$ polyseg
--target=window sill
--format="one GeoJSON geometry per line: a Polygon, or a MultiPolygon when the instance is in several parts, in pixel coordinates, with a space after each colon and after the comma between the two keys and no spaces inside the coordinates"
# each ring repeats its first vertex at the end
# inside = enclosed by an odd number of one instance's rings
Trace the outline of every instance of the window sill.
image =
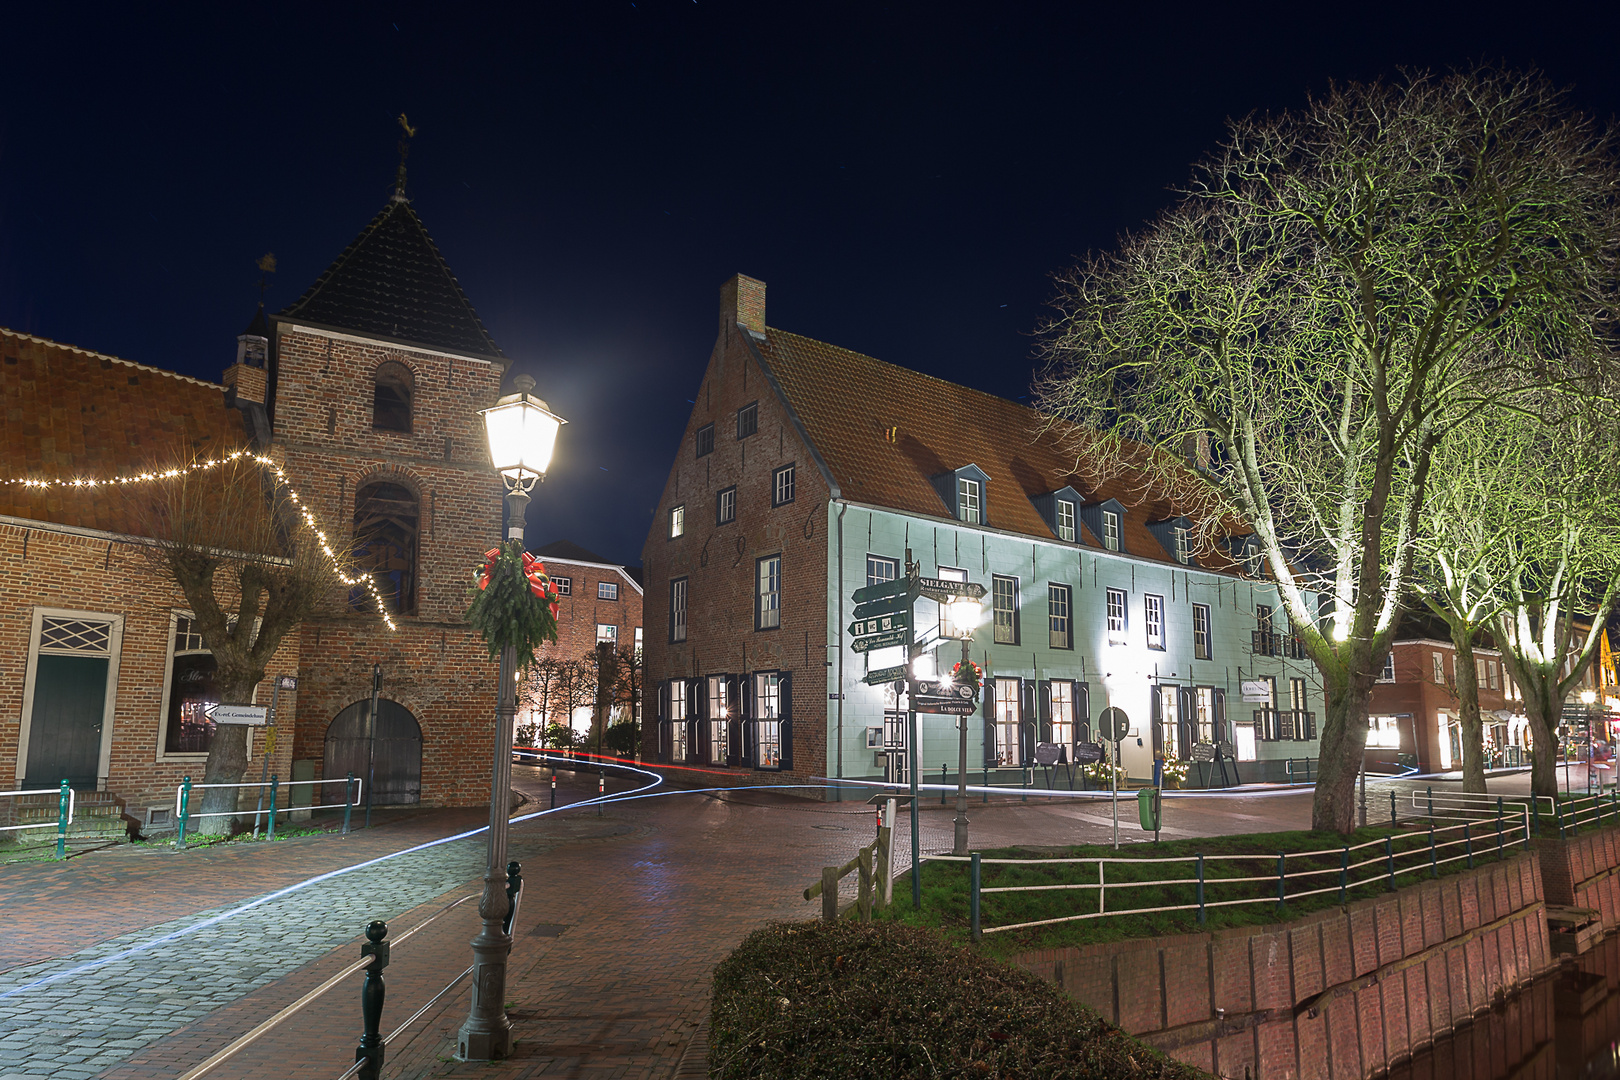
{"type": "Polygon", "coordinates": [[[207,752],[159,752],[156,759],[156,763],[187,763],[206,762],[209,756],[207,752]]]}

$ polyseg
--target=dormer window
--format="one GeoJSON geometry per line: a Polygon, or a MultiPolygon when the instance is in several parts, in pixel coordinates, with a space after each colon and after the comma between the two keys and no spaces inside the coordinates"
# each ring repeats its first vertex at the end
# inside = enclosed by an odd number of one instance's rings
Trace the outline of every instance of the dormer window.
{"type": "Polygon", "coordinates": [[[414,379],[409,369],[398,361],[388,361],[378,367],[374,381],[374,402],[373,425],[375,430],[410,433],[412,429],[412,411],[414,391],[414,379]]]}
{"type": "Polygon", "coordinates": [[[1088,529],[1105,550],[1114,552],[1140,554],[1128,551],[1125,540],[1124,527],[1126,507],[1116,499],[1110,498],[1079,506],[1079,514],[1088,529]]]}
{"type": "Polygon", "coordinates": [[[1179,564],[1187,565],[1191,563],[1191,519],[1185,516],[1180,516],[1147,522],[1147,527],[1154,535],[1166,552],[1179,564]]]}
{"type": "Polygon", "coordinates": [[[1188,528],[1179,526],[1173,529],[1173,553],[1177,562],[1186,565],[1189,561],[1189,545],[1188,528]]]}
{"type": "Polygon", "coordinates": [[[1120,550],[1120,515],[1114,511],[1104,510],[1102,514],[1102,539],[1105,549],[1116,552],[1120,550]]]}
{"type": "Polygon", "coordinates": [[[1075,526],[1075,503],[1069,500],[1059,499],[1056,503],[1056,531],[1059,539],[1066,542],[1074,542],[1076,537],[1075,526]]]}
{"type": "Polygon", "coordinates": [[[971,526],[988,523],[987,500],[988,476],[977,465],[967,464],[948,472],[930,478],[936,491],[944,503],[950,517],[971,526]]]}
{"type": "Polygon", "coordinates": [[[972,524],[979,524],[981,520],[981,487],[977,480],[959,477],[957,481],[957,516],[959,520],[972,524]]]}

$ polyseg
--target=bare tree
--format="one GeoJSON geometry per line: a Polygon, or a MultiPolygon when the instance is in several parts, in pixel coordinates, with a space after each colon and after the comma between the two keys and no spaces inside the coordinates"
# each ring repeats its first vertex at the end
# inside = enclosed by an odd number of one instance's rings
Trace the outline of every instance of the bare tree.
{"type": "Polygon", "coordinates": [[[1057,313],[1044,325],[1038,402],[1062,424],[1082,474],[1097,479],[1126,469],[1194,519],[1205,547],[1239,519],[1253,529],[1296,632],[1321,673],[1326,699],[1312,827],[1346,833],[1354,826],[1354,784],[1367,734],[1367,704],[1397,627],[1429,486],[1432,450],[1470,413],[1539,386],[1573,387],[1614,357],[1616,284],[1620,279],[1620,176],[1611,135],[1568,107],[1566,96],[1538,75],[1483,71],[1334,87],[1296,112],[1233,122],[1226,143],[1198,169],[1183,196],[1150,227],[1058,277],[1057,313]]]}
{"type": "MultiPolygon", "coordinates": [[[[288,490],[251,457],[237,456],[213,467],[186,471],[153,487],[139,509],[143,531],[156,542],[147,550],[154,570],[174,581],[187,600],[196,626],[214,659],[217,691],[221,704],[249,704],[282,640],[332,597],[340,583],[336,564],[347,548],[317,536],[288,490]]],[[[239,783],[247,763],[247,727],[220,724],[210,740],[203,784],[239,783]]],[[[233,788],[206,788],[200,805],[202,816],[198,832],[228,833],[238,794],[233,788]]]]}
{"type": "Polygon", "coordinates": [[[538,716],[538,720],[526,728],[526,738],[537,743],[550,726],[560,697],[561,685],[566,677],[565,669],[567,662],[553,656],[543,655],[537,657],[529,669],[521,688],[522,704],[526,705],[538,716]]]}

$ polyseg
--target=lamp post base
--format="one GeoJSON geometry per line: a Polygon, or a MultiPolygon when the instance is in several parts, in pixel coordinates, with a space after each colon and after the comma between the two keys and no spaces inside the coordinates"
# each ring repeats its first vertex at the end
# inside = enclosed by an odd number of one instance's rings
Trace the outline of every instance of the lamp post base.
{"type": "Polygon", "coordinates": [[[510,1056],[512,1048],[511,1023],[506,1015],[504,1005],[507,959],[510,947],[510,940],[487,941],[488,934],[481,934],[472,943],[475,956],[474,968],[471,978],[471,1002],[470,1015],[459,1030],[457,1056],[463,1060],[499,1060],[510,1056]]]}

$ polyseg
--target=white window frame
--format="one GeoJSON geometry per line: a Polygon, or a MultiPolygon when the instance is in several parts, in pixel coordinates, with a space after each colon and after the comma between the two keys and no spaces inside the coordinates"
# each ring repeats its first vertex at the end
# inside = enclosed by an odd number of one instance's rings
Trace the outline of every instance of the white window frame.
{"type": "Polygon", "coordinates": [[[1210,605],[1194,603],[1192,609],[1193,654],[1195,659],[1212,660],[1212,614],[1210,605]]]}
{"type": "Polygon", "coordinates": [[[1106,589],[1106,611],[1108,638],[1109,644],[1113,645],[1125,643],[1128,630],[1128,602],[1126,590],[1111,587],[1106,589]]]}
{"type": "Polygon", "coordinates": [[[550,576],[550,580],[557,589],[559,596],[572,596],[572,578],[566,576],[562,577],[550,576]]]}
{"type": "Polygon", "coordinates": [[[732,719],[732,704],[729,697],[730,681],[725,675],[712,675],[705,678],[707,683],[709,738],[710,750],[708,764],[725,765],[729,750],[729,736],[728,725],[732,719]]]}
{"type": "Polygon", "coordinates": [[[736,518],[736,485],[732,486],[717,492],[716,524],[721,525],[734,522],[736,518]]]}
{"type": "Polygon", "coordinates": [[[778,554],[756,559],[755,630],[780,629],[781,620],[782,556],[778,554]]]}
{"type": "MultiPolygon", "coordinates": [[[[1384,714],[1373,714],[1368,717],[1369,730],[1366,745],[1369,747],[1385,749],[1398,749],[1400,745],[1399,716],[1384,714]]],[[[1444,736],[1444,727],[1442,723],[1441,730],[1444,736]]]]}
{"type": "Polygon", "coordinates": [[[1166,649],[1164,618],[1164,596],[1156,594],[1144,594],[1144,626],[1146,645],[1149,650],[1162,651],[1166,649]]]}
{"type": "Polygon", "coordinates": [[[684,504],[674,506],[670,508],[669,535],[670,539],[678,538],[684,535],[684,524],[685,508],[684,504]]]}
{"type": "Polygon", "coordinates": [[[899,573],[899,559],[868,553],[866,557],[866,585],[869,586],[895,580],[899,573]]]}
{"type": "Polygon", "coordinates": [[[1075,740],[1074,685],[1071,680],[1058,679],[1049,681],[1049,696],[1051,739],[1056,744],[1066,747],[1072,746],[1075,740]]]}
{"type": "Polygon", "coordinates": [[[796,463],[791,463],[773,471],[772,478],[772,506],[777,507],[795,502],[796,478],[796,463]]]}
{"type": "Polygon", "coordinates": [[[993,640],[995,644],[1019,645],[1019,579],[1014,575],[992,575],[992,610],[993,640]],[[1002,603],[1004,598],[1010,602],[1004,607],[1002,603]]]}
{"type": "Polygon", "coordinates": [[[620,590],[617,582],[607,581],[598,581],[597,600],[602,601],[618,601],[620,597],[620,590]]]}
{"type": "Polygon", "coordinates": [[[1194,688],[1194,702],[1197,740],[1201,742],[1216,742],[1215,688],[1211,686],[1199,686],[1194,688]]]}
{"type": "Polygon", "coordinates": [[[1437,650],[1431,653],[1433,669],[1433,681],[1438,684],[1445,685],[1444,664],[1444,654],[1437,650]]]}
{"type": "Polygon", "coordinates": [[[1103,543],[1106,550],[1117,552],[1120,550],[1120,516],[1116,511],[1102,510],[1103,543]]]}
{"type": "Polygon", "coordinates": [[[1189,564],[1190,556],[1188,528],[1177,526],[1172,529],[1174,556],[1177,562],[1183,564],[1189,564]]]}
{"type": "Polygon", "coordinates": [[[781,685],[780,672],[754,672],[755,729],[754,768],[775,770],[781,768],[781,685]]]}
{"type": "Polygon", "coordinates": [[[1394,683],[1396,680],[1394,666],[1394,657],[1393,648],[1386,656],[1386,659],[1375,681],[1378,683],[1394,683]]]}
{"type": "Polygon", "coordinates": [[[957,515],[959,520],[969,524],[980,524],[982,516],[981,488],[978,480],[965,477],[957,477],[957,515]]]}
{"type": "Polygon", "coordinates": [[[995,678],[995,718],[994,727],[998,767],[1021,767],[1021,704],[1018,678],[995,678]]]}
{"type": "MultiPolygon", "coordinates": [[[[108,671],[97,772],[97,789],[104,790],[109,769],[120,664],[124,616],[113,613],[43,607],[33,607],[15,766],[15,778],[19,786],[25,778],[36,684],[37,661],[41,651],[40,642],[44,618],[57,618],[110,623],[108,646],[108,671]]],[[[165,669],[165,706],[167,701],[167,663],[165,669]]],[[[161,761],[162,735],[160,731],[158,746],[161,761]]],[[[173,639],[171,623],[170,648],[173,639]]]]}
{"type": "Polygon", "coordinates": [[[670,629],[669,636],[671,644],[687,641],[688,623],[689,579],[685,577],[670,580],[670,629]]]}
{"type": "Polygon", "coordinates": [[[1073,609],[1072,590],[1069,585],[1061,583],[1049,583],[1049,647],[1056,649],[1073,649],[1073,609]]]}
{"type": "Polygon", "coordinates": [[[606,624],[596,623],[596,644],[607,642],[616,647],[618,643],[617,634],[618,628],[616,624],[606,624]]]}
{"type": "Polygon", "coordinates": [[[1058,499],[1056,503],[1056,518],[1058,539],[1067,542],[1074,542],[1076,538],[1075,504],[1072,500],[1058,499]]]}
{"type": "Polygon", "coordinates": [[[690,748],[688,743],[689,727],[689,709],[687,700],[688,682],[683,679],[673,679],[669,683],[671,746],[671,761],[689,761],[690,748]]]}

